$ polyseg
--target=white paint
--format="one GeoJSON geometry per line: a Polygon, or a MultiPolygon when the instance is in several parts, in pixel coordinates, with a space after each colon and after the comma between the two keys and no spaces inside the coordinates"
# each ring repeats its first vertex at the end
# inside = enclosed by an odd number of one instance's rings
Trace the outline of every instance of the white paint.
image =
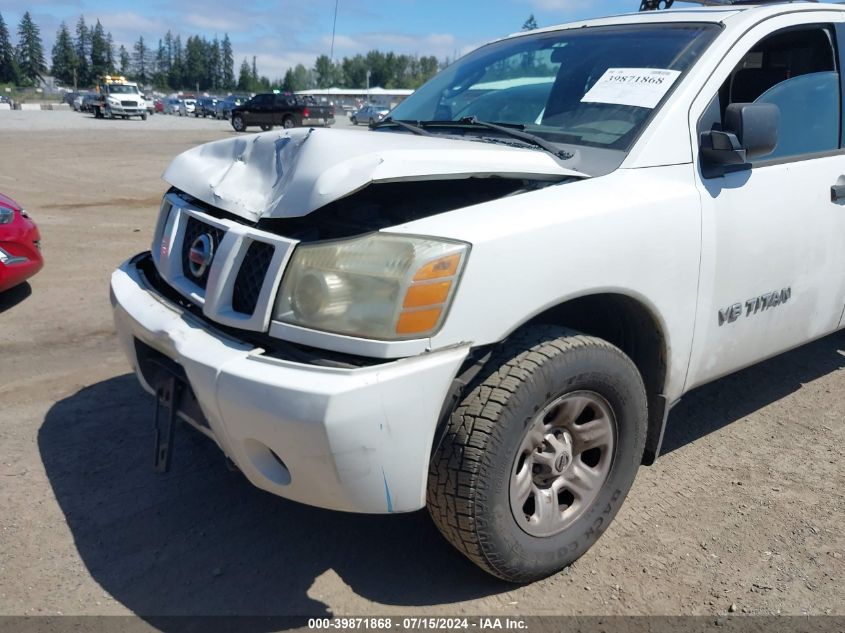
{"type": "MultiPolygon", "coordinates": [[[[112,278],[118,334],[133,362],[132,336],[138,337],[184,366],[220,445],[258,487],[313,505],[369,512],[385,512],[385,482],[396,510],[412,510],[422,504],[433,426],[454,374],[471,347],[497,343],[535,315],[566,300],[597,293],[619,293],[640,302],[654,316],[666,339],[667,380],[661,392],[672,402],[695,386],[838,329],[845,304],[845,251],[840,247],[845,230],[843,206],[830,202],[830,188],[845,171],[843,154],[760,167],[708,181],[700,177],[696,125],[705,107],[741,56],[770,32],[795,25],[843,22],[843,7],[807,3],[725,10],[699,9],[638,14],[556,27],[564,28],[645,22],[721,22],[724,29],[699,63],[681,79],[675,79],[668,100],[640,136],[620,169],[606,176],[578,180],[417,220],[386,231],[463,240],[473,246],[444,326],[433,338],[402,346],[262,323],[269,335],[324,349],[381,358],[410,357],[364,369],[336,370],[257,357],[247,345],[219,338],[208,328],[162,303],[138,278],[132,266],[126,263],[112,278]],[[788,288],[791,296],[775,308],[719,326],[718,313],[752,298],[788,288]],[[273,448],[291,469],[292,482],[288,487],[273,481],[251,447],[255,440],[273,448]]],[[[574,174],[540,151],[408,135],[301,130],[235,138],[197,148],[178,157],[164,175],[170,183],[213,205],[247,218],[302,216],[373,182],[503,175],[559,180],[574,174]]],[[[601,98],[653,103],[658,93],[609,96],[601,98]]]]}
{"type": "Polygon", "coordinates": [[[666,94],[680,75],[679,71],[664,69],[630,68],[608,68],[588,92],[582,97],[581,102],[586,103],[599,103],[632,106],[654,109],[666,94]]]}

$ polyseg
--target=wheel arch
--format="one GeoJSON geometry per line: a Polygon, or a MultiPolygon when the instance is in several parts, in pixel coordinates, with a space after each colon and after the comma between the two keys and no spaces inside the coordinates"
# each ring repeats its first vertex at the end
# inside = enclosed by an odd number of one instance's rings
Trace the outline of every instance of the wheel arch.
{"type": "Polygon", "coordinates": [[[652,464],[659,454],[668,408],[664,395],[669,360],[668,353],[667,328],[657,309],[644,298],[616,291],[605,291],[580,295],[547,308],[530,318],[516,329],[537,324],[546,324],[564,326],[606,340],[620,349],[633,361],[642,376],[648,399],[648,432],[643,460],[643,464],[652,464]]]}
{"type": "MultiPolygon", "coordinates": [[[[528,317],[514,328],[502,339],[503,343],[528,327],[539,325],[554,325],[564,327],[606,340],[620,349],[631,358],[643,378],[648,400],[648,430],[642,463],[648,465],[652,464],[659,454],[669,408],[664,393],[668,372],[670,343],[667,338],[667,327],[658,310],[643,297],[616,290],[603,290],[572,297],[543,308],[528,317]]],[[[465,370],[475,376],[486,361],[484,356],[475,355],[465,370]]]]}

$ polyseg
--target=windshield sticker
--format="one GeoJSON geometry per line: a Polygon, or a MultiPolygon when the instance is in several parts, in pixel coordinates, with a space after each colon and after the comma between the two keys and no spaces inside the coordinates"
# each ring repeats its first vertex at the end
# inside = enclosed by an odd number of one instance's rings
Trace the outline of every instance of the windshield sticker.
{"type": "Polygon", "coordinates": [[[680,71],[660,69],[638,68],[609,68],[585,95],[581,100],[582,103],[595,103],[612,104],[641,107],[654,109],[672,86],[680,74],[680,71]]]}

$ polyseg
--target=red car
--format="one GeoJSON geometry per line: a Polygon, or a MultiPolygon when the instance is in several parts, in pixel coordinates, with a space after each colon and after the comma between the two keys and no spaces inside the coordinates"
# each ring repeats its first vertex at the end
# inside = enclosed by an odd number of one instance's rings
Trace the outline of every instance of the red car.
{"type": "Polygon", "coordinates": [[[43,260],[40,250],[40,236],[37,226],[21,207],[12,199],[0,193],[0,293],[23,282],[38,272],[43,266],[43,260]]]}
{"type": "Polygon", "coordinates": [[[164,103],[162,99],[155,99],[154,102],[154,109],[156,113],[163,113],[164,111],[164,103]]]}

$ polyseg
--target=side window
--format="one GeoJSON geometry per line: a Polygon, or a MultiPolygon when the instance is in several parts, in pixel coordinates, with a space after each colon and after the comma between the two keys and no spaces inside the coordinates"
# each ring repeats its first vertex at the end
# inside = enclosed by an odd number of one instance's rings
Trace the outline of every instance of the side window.
{"type": "Polygon", "coordinates": [[[765,161],[839,149],[841,96],[834,30],[830,25],[813,25],[779,31],[760,41],[734,69],[721,87],[717,96],[718,108],[709,109],[710,124],[721,125],[727,105],[734,103],[769,103],[777,105],[780,111],[777,147],[771,154],[761,158],[765,161]]]}

